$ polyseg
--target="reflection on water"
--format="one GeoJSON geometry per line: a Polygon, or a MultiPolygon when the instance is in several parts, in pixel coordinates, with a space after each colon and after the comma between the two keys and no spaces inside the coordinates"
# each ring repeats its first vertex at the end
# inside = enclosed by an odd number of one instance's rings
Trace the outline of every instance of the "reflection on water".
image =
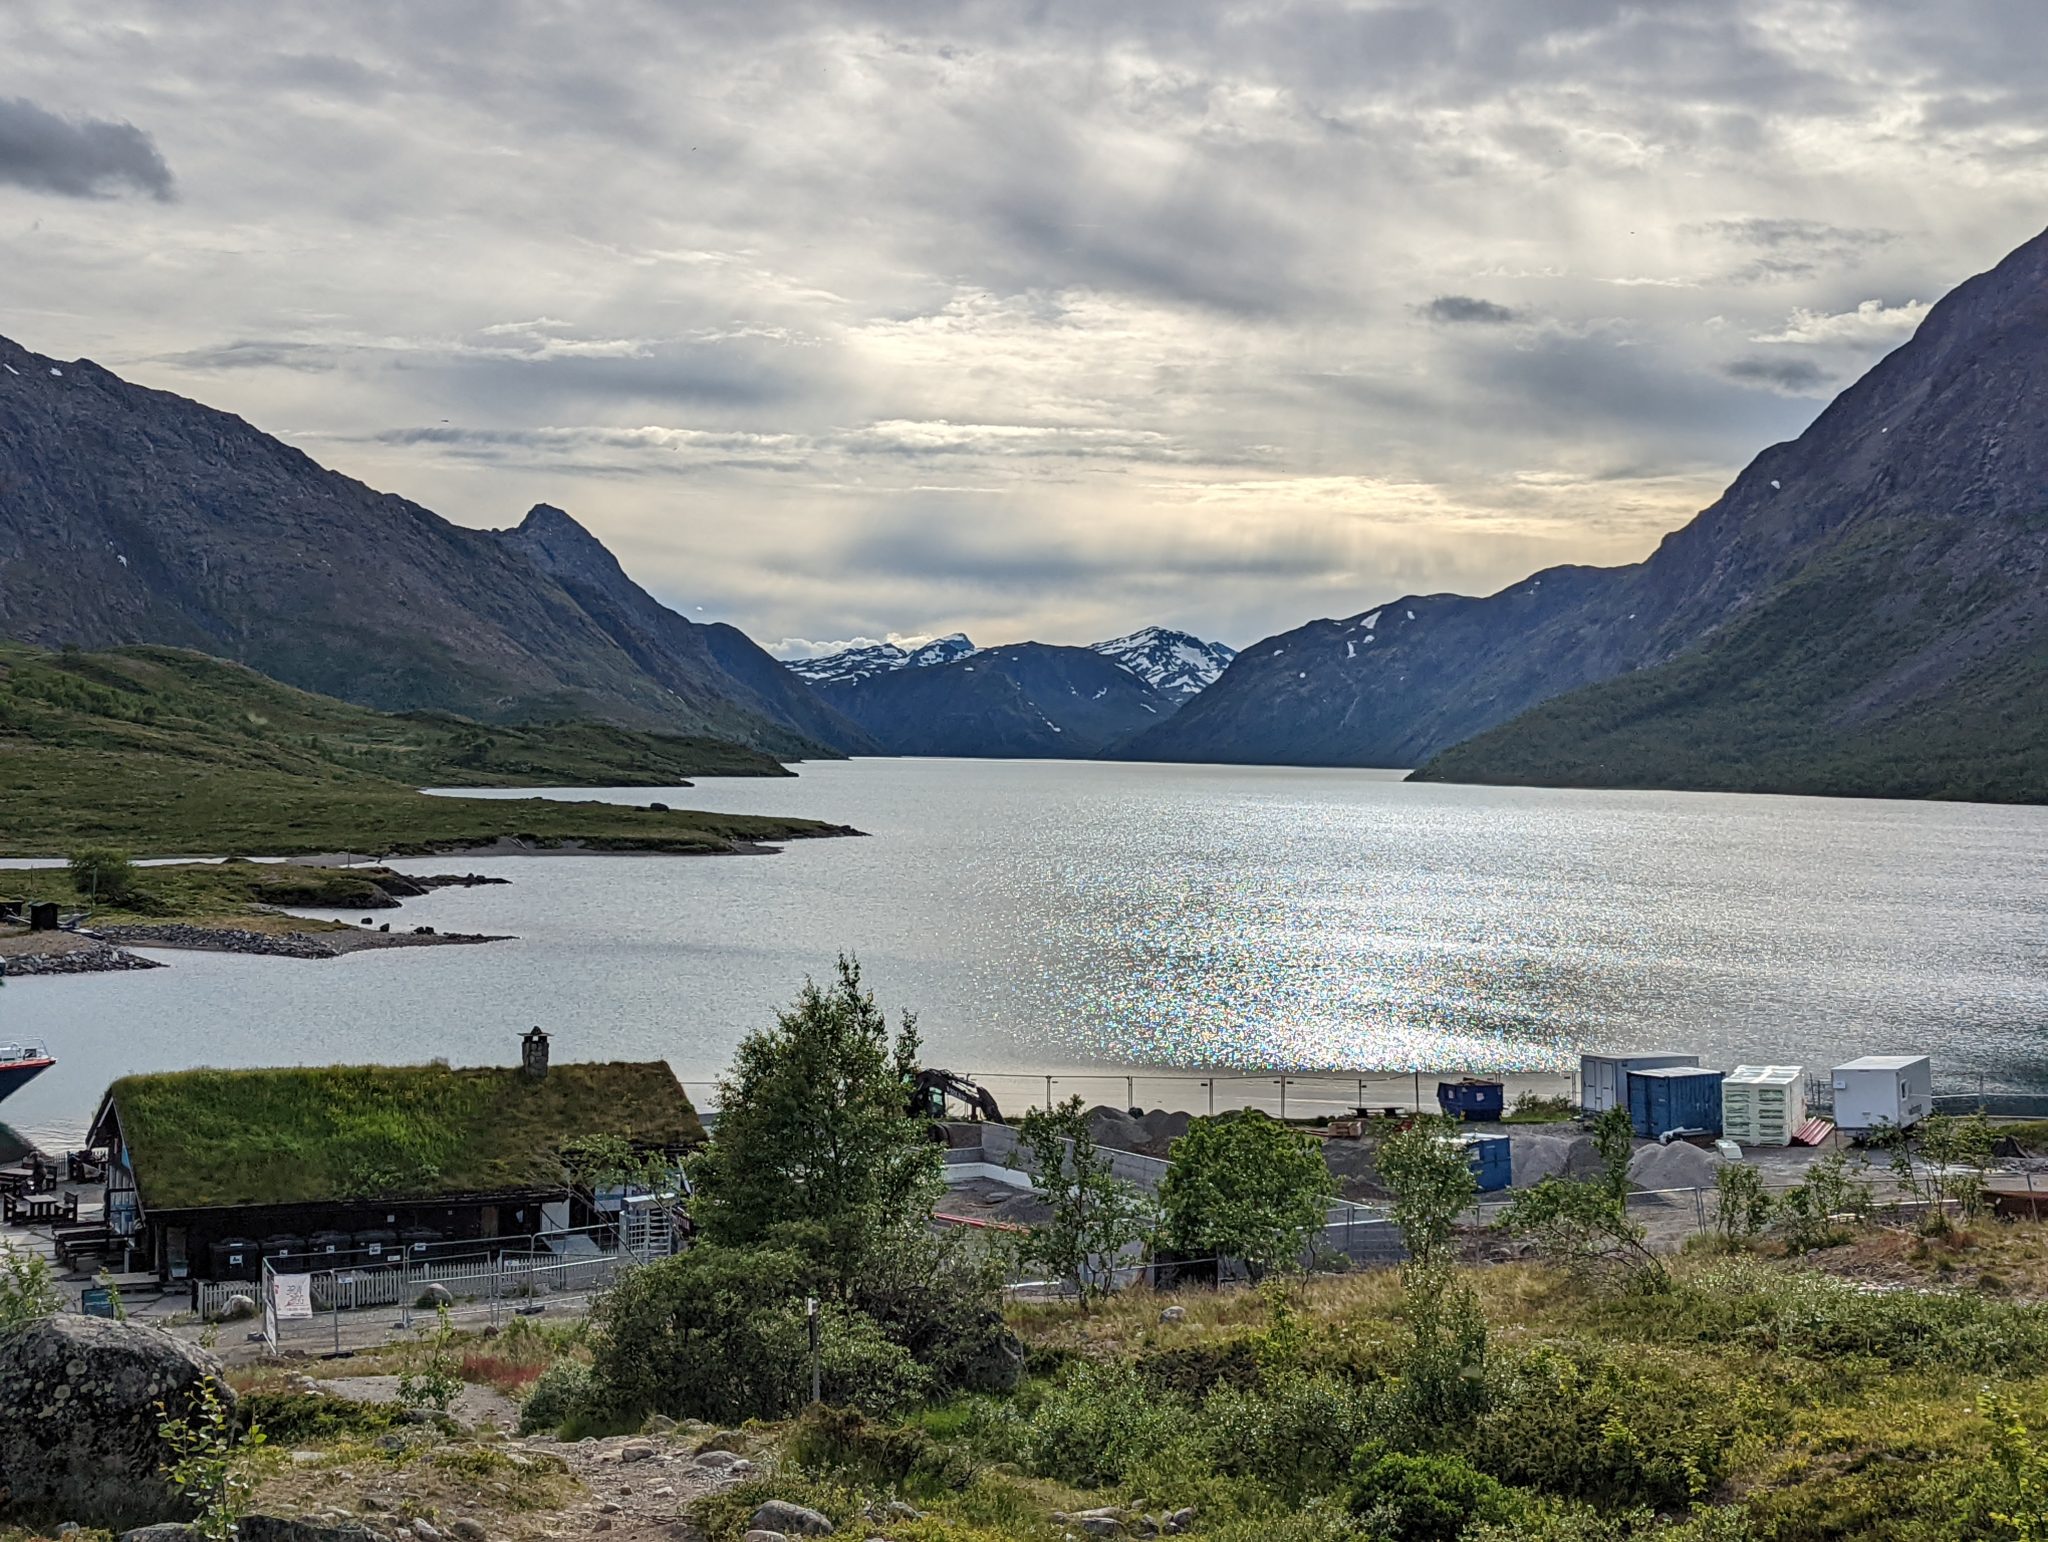
{"type": "Polygon", "coordinates": [[[442,892],[406,904],[402,924],[518,933],[518,943],[363,955],[321,963],[173,953],[171,971],[14,983],[0,997],[0,1034],[48,1034],[61,1064],[0,1109],[24,1128],[74,1133],[113,1074],[185,1065],[422,1058],[511,1062],[518,1030],[544,1022],[564,1057],[662,1056],[690,1081],[715,1076],[740,1033],[767,1023],[805,972],[823,973],[838,948],[857,950],[884,1004],[918,1009],[933,1060],[971,1071],[1079,1068],[1107,1063],[1248,1068],[1567,1068],[1581,1046],[1696,1049],[1710,1065],[1750,1058],[1823,1064],[1857,1053],[1914,1047],[1937,1054],[1937,1075],[2048,1087],[2048,810],[1830,800],[1409,786],[1390,773],[1047,763],[876,760],[806,767],[798,781],[709,781],[690,791],[578,795],[851,821],[873,838],[796,844],[777,857],[438,859],[402,864],[416,870],[491,870],[512,886],[442,892]]]}

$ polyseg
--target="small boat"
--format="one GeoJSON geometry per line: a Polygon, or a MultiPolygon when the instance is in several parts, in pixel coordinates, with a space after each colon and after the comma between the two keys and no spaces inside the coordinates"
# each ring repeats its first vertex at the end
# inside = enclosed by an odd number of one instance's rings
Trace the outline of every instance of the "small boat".
{"type": "Polygon", "coordinates": [[[4,1099],[57,1062],[46,1047],[38,1044],[0,1044],[0,1101],[4,1099]]]}

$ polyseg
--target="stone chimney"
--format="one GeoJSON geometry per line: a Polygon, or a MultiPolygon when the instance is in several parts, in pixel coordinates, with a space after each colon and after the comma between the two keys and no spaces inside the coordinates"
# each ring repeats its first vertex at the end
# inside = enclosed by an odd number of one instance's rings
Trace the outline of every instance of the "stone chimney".
{"type": "Polygon", "coordinates": [[[522,1067],[526,1075],[536,1080],[544,1078],[547,1073],[549,1062],[549,1035],[536,1025],[522,1037],[522,1067]]]}

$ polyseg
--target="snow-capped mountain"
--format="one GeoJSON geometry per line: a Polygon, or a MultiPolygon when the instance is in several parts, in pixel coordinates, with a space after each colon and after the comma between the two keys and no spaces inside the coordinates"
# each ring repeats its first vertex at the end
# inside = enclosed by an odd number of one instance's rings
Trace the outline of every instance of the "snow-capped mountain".
{"type": "Polygon", "coordinates": [[[911,651],[886,642],[806,659],[786,660],[786,668],[815,685],[856,681],[906,668],[919,668],[955,662],[979,651],[966,635],[957,633],[931,640],[911,651]]]}
{"type": "Polygon", "coordinates": [[[1177,699],[1192,697],[1214,682],[1236,655],[1236,651],[1221,643],[1204,641],[1184,632],[1150,625],[1129,635],[1092,645],[1092,650],[1112,659],[1162,693],[1177,699]]]}

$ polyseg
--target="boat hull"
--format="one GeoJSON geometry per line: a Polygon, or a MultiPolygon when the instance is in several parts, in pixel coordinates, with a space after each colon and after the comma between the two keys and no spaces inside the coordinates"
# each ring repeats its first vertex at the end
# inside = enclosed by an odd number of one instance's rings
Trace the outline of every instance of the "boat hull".
{"type": "Polygon", "coordinates": [[[11,1062],[0,1066],[0,1100],[4,1100],[55,1063],[54,1059],[46,1058],[37,1060],[11,1062]]]}

